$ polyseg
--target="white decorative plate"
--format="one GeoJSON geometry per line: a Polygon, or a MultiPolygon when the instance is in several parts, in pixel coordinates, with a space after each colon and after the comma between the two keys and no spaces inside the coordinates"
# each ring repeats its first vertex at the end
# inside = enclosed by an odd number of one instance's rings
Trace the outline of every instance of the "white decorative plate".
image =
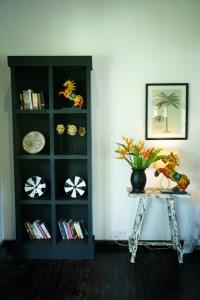
{"type": "Polygon", "coordinates": [[[64,190],[67,195],[68,196],[72,198],[78,198],[82,196],[86,191],[86,183],[81,177],[77,176],[73,177],[75,178],[68,178],[65,182],[64,186],[64,190]]]}
{"type": "Polygon", "coordinates": [[[25,193],[28,197],[33,198],[38,198],[42,196],[45,193],[46,189],[46,183],[44,179],[42,177],[38,176],[33,176],[29,178],[28,178],[25,183],[24,188],[25,193]]]}
{"type": "Polygon", "coordinates": [[[45,145],[45,139],[44,135],[40,132],[36,131],[32,131],[28,133],[24,136],[22,143],[23,148],[27,153],[31,154],[35,154],[41,152],[45,145]]]}

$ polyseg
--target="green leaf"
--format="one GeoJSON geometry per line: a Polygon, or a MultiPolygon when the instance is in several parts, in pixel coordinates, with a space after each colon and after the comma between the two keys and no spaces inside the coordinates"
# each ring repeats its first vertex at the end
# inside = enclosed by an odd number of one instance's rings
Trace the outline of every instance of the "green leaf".
{"type": "Polygon", "coordinates": [[[127,148],[124,144],[117,142],[116,143],[116,144],[122,147],[127,150],[127,148]]]}

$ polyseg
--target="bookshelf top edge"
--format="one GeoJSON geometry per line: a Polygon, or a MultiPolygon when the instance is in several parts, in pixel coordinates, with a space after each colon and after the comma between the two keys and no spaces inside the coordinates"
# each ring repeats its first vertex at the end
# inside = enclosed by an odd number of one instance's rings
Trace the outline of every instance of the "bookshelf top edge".
{"type": "Polygon", "coordinates": [[[80,66],[84,66],[89,68],[92,69],[92,56],[8,56],[8,66],[11,67],[16,67],[21,66],[21,67],[25,66],[29,67],[38,66],[75,66],[73,67],[80,66]]]}

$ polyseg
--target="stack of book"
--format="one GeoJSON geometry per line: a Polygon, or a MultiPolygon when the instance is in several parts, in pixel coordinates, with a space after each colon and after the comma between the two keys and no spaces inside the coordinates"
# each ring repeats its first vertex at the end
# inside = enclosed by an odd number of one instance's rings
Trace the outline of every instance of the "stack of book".
{"type": "Polygon", "coordinates": [[[30,222],[28,221],[24,223],[24,225],[28,234],[30,239],[51,239],[51,236],[44,222],[40,220],[35,220],[34,222],[30,222]]]}
{"type": "Polygon", "coordinates": [[[83,239],[88,235],[88,233],[84,224],[84,221],[82,220],[76,221],[71,219],[69,220],[60,219],[59,221],[58,219],[58,225],[62,239],[64,240],[83,239]]]}
{"type": "Polygon", "coordinates": [[[21,94],[20,92],[20,109],[25,110],[40,110],[45,108],[44,101],[43,93],[42,91],[38,93],[33,91],[32,89],[27,89],[29,90],[23,90],[21,94]]]}

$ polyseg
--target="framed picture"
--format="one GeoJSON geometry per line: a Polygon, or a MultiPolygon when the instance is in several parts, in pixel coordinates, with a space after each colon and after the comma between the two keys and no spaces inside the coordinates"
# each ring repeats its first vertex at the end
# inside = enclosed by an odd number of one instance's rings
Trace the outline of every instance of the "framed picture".
{"type": "Polygon", "coordinates": [[[187,139],[188,127],[188,83],[166,83],[154,84],[146,84],[146,117],[145,136],[147,140],[160,139],[160,140],[183,139],[187,139]]]}

